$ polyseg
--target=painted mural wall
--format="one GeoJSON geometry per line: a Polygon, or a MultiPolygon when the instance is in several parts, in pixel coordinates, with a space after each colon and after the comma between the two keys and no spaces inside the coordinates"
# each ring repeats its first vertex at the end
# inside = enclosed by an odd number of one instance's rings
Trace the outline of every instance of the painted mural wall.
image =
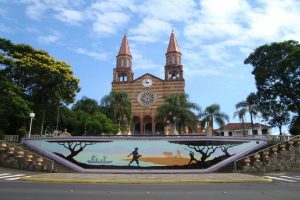
{"type": "Polygon", "coordinates": [[[235,140],[224,140],[214,139],[209,140],[201,138],[152,138],[148,139],[144,138],[137,138],[133,139],[125,138],[76,138],[63,138],[55,139],[51,138],[45,139],[27,140],[28,144],[37,148],[42,151],[71,163],[84,169],[206,169],[239,154],[262,145],[263,141],[239,139],[235,140]]]}

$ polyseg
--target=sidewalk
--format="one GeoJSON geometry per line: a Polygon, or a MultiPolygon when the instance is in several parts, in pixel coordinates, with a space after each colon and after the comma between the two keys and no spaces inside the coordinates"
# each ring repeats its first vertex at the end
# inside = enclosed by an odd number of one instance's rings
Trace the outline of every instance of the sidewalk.
{"type": "Polygon", "coordinates": [[[107,174],[67,173],[47,173],[43,174],[32,175],[31,177],[26,177],[19,179],[22,181],[46,182],[67,183],[83,183],[122,184],[190,184],[213,183],[251,183],[249,182],[258,183],[268,183],[272,182],[272,179],[263,178],[263,177],[246,174],[238,173],[222,173],[200,174],[107,174]]]}

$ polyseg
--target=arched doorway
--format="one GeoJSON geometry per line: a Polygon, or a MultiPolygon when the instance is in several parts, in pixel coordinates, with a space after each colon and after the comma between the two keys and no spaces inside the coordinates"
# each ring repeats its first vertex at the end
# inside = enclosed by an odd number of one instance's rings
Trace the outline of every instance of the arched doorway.
{"type": "Polygon", "coordinates": [[[141,125],[141,121],[139,117],[138,116],[134,116],[133,119],[133,126],[132,131],[133,129],[133,134],[141,134],[140,130],[142,129],[140,129],[141,125]]]}
{"type": "Polygon", "coordinates": [[[152,134],[152,120],[151,116],[145,116],[143,120],[144,126],[144,134],[152,134]]]}

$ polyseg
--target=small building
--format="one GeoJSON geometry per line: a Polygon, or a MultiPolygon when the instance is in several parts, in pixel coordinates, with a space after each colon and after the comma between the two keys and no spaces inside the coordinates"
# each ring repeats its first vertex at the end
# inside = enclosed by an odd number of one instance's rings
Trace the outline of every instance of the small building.
{"type": "Polygon", "coordinates": [[[243,123],[228,123],[228,124],[219,129],[215,130],[214,129],[215,135],[224,136],[247,136],[264,135],[271,134],[271,126],[258,123],[254,123],[253,126],[253,133],[251,123],[244,123],[244,129],[243,127],[243,123]],[[244,131],[245,129],[245,133],[244,135],[244,131]]]}

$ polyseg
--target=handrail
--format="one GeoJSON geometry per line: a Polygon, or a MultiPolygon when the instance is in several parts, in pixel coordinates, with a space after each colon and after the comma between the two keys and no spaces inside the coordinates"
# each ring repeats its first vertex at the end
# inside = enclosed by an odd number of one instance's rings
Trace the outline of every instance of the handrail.
{"type": "Polygon", "coordinates": [[[36,156],[39,157],[40,157],[50,162],[51,164],[51,171],[53,171],[54,167],[54,161],[50,159],[35,153],[27,150],[26,149],[22,149],[16,145],[10,142],[4,141],[5,140],[0,140],[1,143],[5,143],[9,144],[9,145],[14,147],[16,151],[18,148],[18,150],[26,152],[27,154],[31,154],[36,156]]]}
{"type": "MultiPolygon", "coordinates": [[[[286,142],[287,141],[283,141],[279,143],[278,143],[267,148],[262,150],[249,155],[243,157],[234,161],[234,169],[236,172],[236,164],[237,162],[242,160],[248,157],[250,157],[263,152],[267,150],[273,149],[272,148],[280,145],[286,142]]],[[[298,138],[300,138],[300,135],[295,135],[297,136],[293,136],[289,139],[291,140],[294,140],[298,138]]]]}

